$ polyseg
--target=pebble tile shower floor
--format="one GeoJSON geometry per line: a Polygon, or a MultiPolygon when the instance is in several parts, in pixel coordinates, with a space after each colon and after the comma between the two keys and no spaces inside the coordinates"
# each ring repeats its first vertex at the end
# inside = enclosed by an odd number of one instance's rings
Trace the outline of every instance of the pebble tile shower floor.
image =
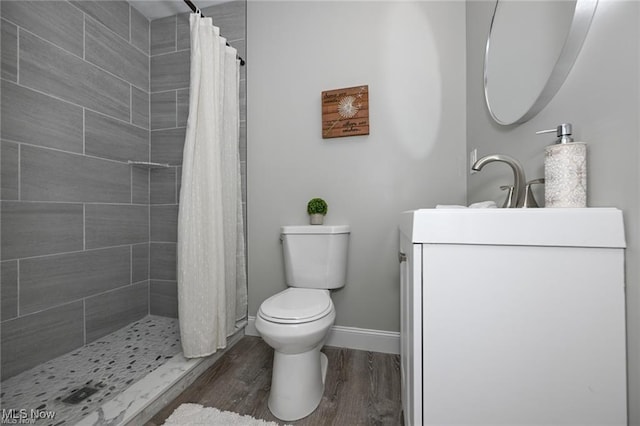
{"type": "Polygon", "coordinates": [[[56,413],[52,420],[39,419],[35,424],[40,425],[73,425],[174,356],[181,352],[178,323],[177,319],[155,316],[148,316],[134,323],[83,347],[42,364],[8,379],[2,382],[0,393],[1,408],[5,410],[14,409],[39,410],[56,413]],[[85,386],[97,389],[97,392],[75,405],[61,402],[75,391],[85,386]]]}

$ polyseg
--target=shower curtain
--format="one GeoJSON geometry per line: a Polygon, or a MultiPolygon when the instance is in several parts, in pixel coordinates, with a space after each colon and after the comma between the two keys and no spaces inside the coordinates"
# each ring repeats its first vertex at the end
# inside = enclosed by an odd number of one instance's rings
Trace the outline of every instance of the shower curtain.
{"type": "Polygon", "coordinates": [[[203,18],[196,14],[191,14],[191,59],[189,112],[183,158],[178,221],[177,267],[179,321],[184,357],[200,357],[209,355],[226,346],[226,337],[233,333],[236,323],[246,317],[247,297],[239,154],[239,62],[236,58],[236,50],[228,47],[210,18],[203,18]]]}

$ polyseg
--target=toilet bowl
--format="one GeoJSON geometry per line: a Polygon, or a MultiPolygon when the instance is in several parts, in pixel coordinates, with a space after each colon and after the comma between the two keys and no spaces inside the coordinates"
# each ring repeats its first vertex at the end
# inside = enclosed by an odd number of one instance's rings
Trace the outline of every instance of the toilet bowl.
{"type": "Polygon", "coordinates": [[[284,421],[298,420],[312,413],[317,407],[322,397],[328,362],[327,357],[320,351],[335,320],[336,314],[329,290],[345,286],[348,242],[350,230],[348,226],[282,226],[281,233],[284,254],[287,289],[268,298],[261,305],[256,318],[255,327],[266,343],[274,348],[274,356],[271,387],[268,403],[269,408],[273,415],[284,421]]]}
{"type": "Polygon", "coordinates": [[[274,348],[274,357],[271,388],[268,403],[270,411],[278,418],[287,421],[297,420],[311,414],[318,405],[322,397],[327,366],[327,358],[320,351],[335,320],[335,309],[327,290],[289,288],[275,295],[263,302],[255,322],[255,326],[265,342],[274,348]],[[302,303],[298,309],[293,309],[290,303],[295,299],[302,303]]]}

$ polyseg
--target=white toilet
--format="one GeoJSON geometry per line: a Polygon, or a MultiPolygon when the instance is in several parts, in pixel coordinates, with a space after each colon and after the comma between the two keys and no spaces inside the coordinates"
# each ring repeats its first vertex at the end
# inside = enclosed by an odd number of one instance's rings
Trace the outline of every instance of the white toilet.
{"type": "Polygon", "coordinates": [[[319,352],[335,319],[335,309],[328,290],[345,286],[348,246],[350,230],[349,226],[283,226],[280,231],[283,249],[287,289],[267,299],[261,305],[254,325],[267,344],[274,348],[274,359],[271,388],[268,403],[269,408],[273,415],[284,421],[293,421],[307,416],[317,408],[322,397],[327,367],[327,356],[319,352]]]}

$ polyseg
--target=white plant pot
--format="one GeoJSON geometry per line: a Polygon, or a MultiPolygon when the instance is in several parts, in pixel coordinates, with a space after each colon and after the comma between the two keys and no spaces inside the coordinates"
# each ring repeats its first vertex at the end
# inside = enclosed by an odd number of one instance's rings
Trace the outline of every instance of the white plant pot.
{"type": "Polygon", "coordinates": [[[324,215],[320,214],[311,214],[310,217],[310,224],[313,225],[322,225],[323,223],[324,215]]]}

